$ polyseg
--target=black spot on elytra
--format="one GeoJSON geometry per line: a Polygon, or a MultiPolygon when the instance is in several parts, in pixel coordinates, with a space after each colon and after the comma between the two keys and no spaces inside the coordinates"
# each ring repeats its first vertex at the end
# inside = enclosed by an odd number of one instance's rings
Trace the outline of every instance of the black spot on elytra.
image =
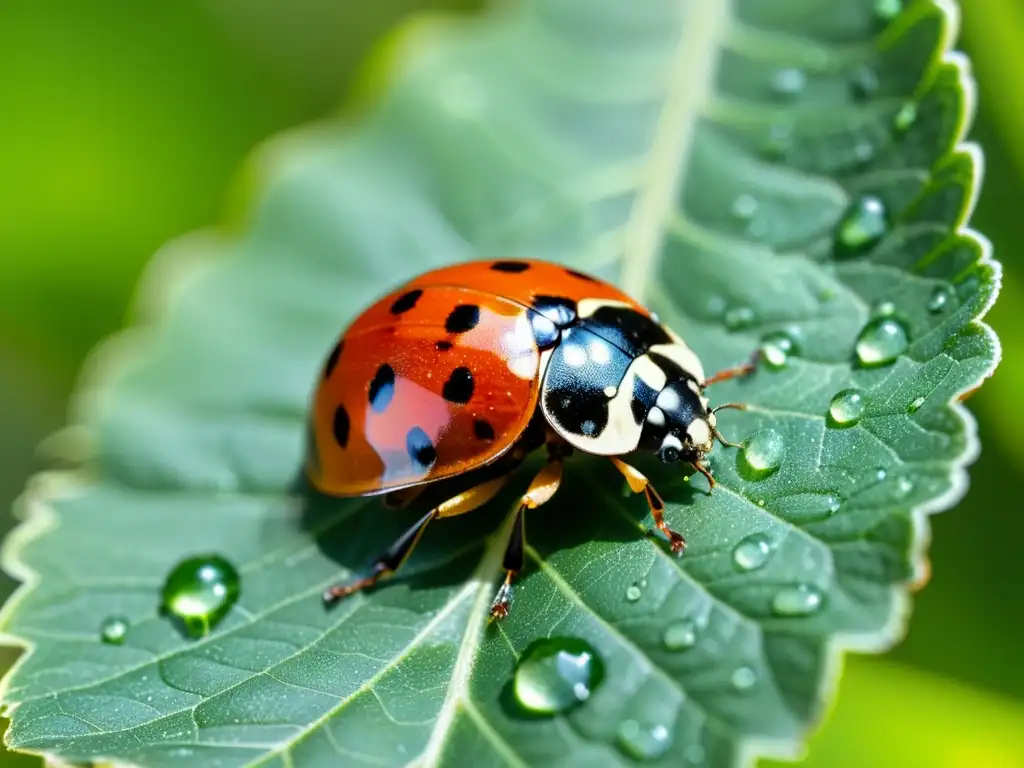
{"type": "Polygon", "coordinates": [[[389,364],[383,364],[378,369],[370,383],[369,390],[369,402],[372,409],[378,413],[383,412],[391,401],[394,393],[395,377],[394,371],[389,364]]]}
{"type": "Polygon", "coordinates": [[[564,328],[573,323],[576,318],[576,304],[571,299],[550,295],[536,295],[532,300],[533,307],[560,328],[564,328]]]}
{"type": "Polygon", "coordinates": [[[468,367],[459,367],[454,369],[442,389],[442,395],[444,399],[452,403],[465,404],[471,399],[474,391],[474,381],[472,373],[468,367]]]}
{"type": "Polygon", "coordinates": [[[565,269],[566,273],[573,277],[584,281],[591,282],[597,282],[597,279],[589,275],[570,269],[565,269]]]}
{"type": "Polygon", "coordinates": [[[343,348],[343,341],[339,341],[332,350],[326,361],[323,372],[324,378],[329,378],[336,367],[341,355],[343,348]]]}
{"type": "Polygon", "coordinates": [[[648,316],[628,307],[606,305],[600,307],[582,322],[589,331],[601,337],[633,358],[639,357],[654,345],[670,343],[671,339],[665,330],[648,316]]]}
{"type": "Polygon", "coordinates": [[[520,261],[499,261],[492,264],[490,268],[493,270],[508,273],[520,273],[525,271],[531,267],[528,263],[520,261]]]}
{"type": "Polygon", "coordinates": [[[395,315],[400,315],[412,309],[424,292],[419,289],[414,289],[401,296],[391,305],[390,312],[395,315]]]}
{"type": "Polygon", "coordinates": [[[475,437],[480,440],[485,441],[492,441],[495,437],[495,433],[491,424],[486,421],[481,419],[474,420],[473,428],[475,437]]]}
{"type": "Polygon", "coordinates": [[[445,322],[445,329],[450,333],[462,333],[470,331],[479,323],[480,315],[480,310],[477,305],[467,304],[461,304],[456,306],[448,316],[445,322]]]}
{"type": "Polygon", "coordinates": [[[350,428],[350,420],[347,411],[343,405],[336,407],[333,419],[333,435],[335,440],[341,448],[346,448],[349,436],[350,428]]]}
{"type": "Polygon", "coordinates": [[[442,351],[447,351],[451,349],[453,345],[450,341],[444,340],[436,342],[435,346],[437,350],[442,351]]]}
{"type": "Polygon", "coordinates": [[[427,470],[435,461],[437,456],[435,447],[429,437],[423,429],[417,426],[409,430],[406,437],[406,450],[411,461],[421,470],[427,470]]]}

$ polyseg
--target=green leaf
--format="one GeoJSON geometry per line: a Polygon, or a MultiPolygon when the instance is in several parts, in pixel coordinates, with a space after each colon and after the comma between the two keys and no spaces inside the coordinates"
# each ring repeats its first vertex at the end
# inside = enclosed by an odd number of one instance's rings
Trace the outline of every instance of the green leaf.
{"type": "Polygon", "coordinates": [[[970,419],[953,401],[991,372],[999,351],[994,335],[978,320],[995,296],[998,272],[979,237],[962,228],[977,190],[979,152],[961,145],[972,86],[963,60],[948,53],[956,11],[946,3],[912,2],[894,20],[881,19],[872,0],[706,3],[537,0],[507,6],[464,24],[420,24],[400,40],[391,86],[359,128],[327,125],[280,142],[261,157],[264,183],[241,235],[195,235],[167,247],[143,285],[144,328],[105,347],[86,378],[78,417],[94,434],[95,454],[78,473],[41,476],[23,497],[28,520],[7,543],[6,566],[28,582],[0,616],[4,631],[31,649],[5,683],[11,746],[77,761],[106,757],[148,765],[609,765],[630,762],[640,739],[666,764],[729,765],[753,754],[791,754],[822,711],[841,649],[881,650],[901,634],[910,584],[922,578],[927,513],[950,507],[962,495],[975,446],[970,419]],[[789,333],[795,347],[783,364],[713,388],[714,402],[745,401],[749,411],[722,413],[722,430],[735,440],[759,433],[745,461],[734,448],[714,450],[716,488],[644,462],[690,546],[678,561],[653,537],[644,500],[628,496],[603,461],[575,459],[557,499],[528,517],[528,561],[509,620],[488,627],[485,614],[497,583],[513,490],[479,513],[435,523],[397,580],[325,611],[318,593],[365,567],[419,513],[383,510],[376,501],[310,501],[294,491],[301,464],[306,406],[322,360],[337,334],[370,300],[421,270],[455,260],[509,253],[549,258],[620,281],[690,341],[711,371],[743,361],[766,334],[789,333]],[[558,718],[526,718],[509,696],[515,660],[533,640],[550,634],[583,638],[602,656],[606,679],[584,705],[558,718]],[[242,571],[241,599],[212,635],[187,640],[156,609],[163,578],[178,560],[202,551],[223,554],[242,571]],[[890,311],[908,338],[893,363],[856,365],[856,341],[877,311],[890,311]],[[866,407],[858,424],[841,428],[827,417],[835,393],[855,386],[866,407]],[[879,211],[879,237],[853,250],[848,210],[879,211]],[[123,646],[103,645],[97,627],[115,613],[132,623],[123,646]],[[781,456],[777,472],[752,473],[769,443],[781,456]]]}

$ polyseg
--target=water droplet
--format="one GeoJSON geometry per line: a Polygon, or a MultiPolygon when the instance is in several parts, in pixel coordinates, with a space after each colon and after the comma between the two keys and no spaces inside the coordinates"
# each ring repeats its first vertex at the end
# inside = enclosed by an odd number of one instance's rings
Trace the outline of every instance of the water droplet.
{"type": "Polygon", "coordinates": [[[745,538],[738,543],[733,550],[732,556],[735,566],[743,571],[751,571],[763,567],[768,561],[772,553],[771,541],[765,533],[756,533],[745,538]]]}
{"type": "Polygon", "coordinates": [[[753,669],[747,666],[741,666],[732,672],[731,681],[735,690],[742,691],[748,690],[756,684],[757,676],[753,669]]]}
{"type": "Polygon", "coordinates": [[[916,412],[923,406],[927,399],[923,396],[918,396],[908,404],[906,409],[907,413],[912,414],[916,412]]]}
{"type": "Polygon", "coordinates": [[[706,307],[708,314],[715,317],[721,316],[725,313],[727,305],[726,301],[723,296],[714,295],[709,298],[706,307]]]}
{"type": "Polygon", "coordinates": [[[759,351],[761,358],[768,367],[777,370],[785,368],[791,355],[797,354],[796,344],[793,338],[784,331],[778,331],[766,335],[762,340],[759,351]]]}
{"type": "Polygon", "coordinates": [[[918,114],[918,107],[915,102],[909,101],[904,103],[896,114],[893,119],[893,130],[897,137],[907,133],[916,121],[918,114]]]}
{"type": "Polygon", "coordinates": [[[232,564],[218,555],[202,555],[183,560],[168,575],[162,591],[162,609],[180,621],[186,633],[192,637],[201,637],[207,634],[228,612],[239,596],[240,584],[238,572],[232,564]]]}
{"type": "Polygon", "coordinates": [[[121,645],[125,640],[129,627],[129,622],[126,618],[119,616],[111,616],[104,620],[100,628],[101,638],[104,643],[115,645],[121,645]]]}
{"type": "Polygon", "coordinates": [[[743,443],[740,457],[752,479],[760,479],[766,477],[779,469],[785,453],[785,440],[781,434],[771,429],[763,429],[749,436],[743,443]]]}
{"type": "Polygon", "coordinates": [[[519,659],[514,674],[513,689],[516,699],[526,709],[537,714],[556,714],[564,712],[586,701],[601,683],[604,677],[604,665],[594,649],[586,642],[578,638],[556,637],[537,640],[529,646],[519,659]]]}
{"type": "Polygon", "coordinates": [[[850,81],[851,92],[854,98],[861,101],[869,99],[879,88],[879,81],[877,73],[871,67],[864,65],[856,70],[853,74],[850,81]]]}
{"type": "Polygon", "coordinates": [[[886,317],[894,315],[896,310],[894,302],[889,301],[885,301],[878,304],[875,308],[874,315],[880,317],[886,317]]]}
{"type": "Polygon", "coordinates": [[[879,198],[872,196],[862,196],[853,201],[839,221],[836,236],[836,254],[841,257],[850,257],[864,252],[879,242],[889,229],[888,213],[885,205],[879,198]]]}
{"type": "Polygon", "coordinates": [[[789,67],[777,70],[771,75],[771,87],[776,94],[783,97],[790,98],[800,94],[806,86],[807,80],[806,75],[802,70],[795,68],[789,67]]]}
{"type": "Polygon", "coordinates": [[[635,602],[639,600],[641,596],[641,589],[638,585],[634,584],[629,587],[626,591],[626,599],[631,602],[635,602]]]}
{"type": "Polygon", "coordinates": [[[875,146],[867,140],[860,140],[853,146],[853,154],[858,166],[863,167],[869,164],[875,158],[876,152],[875,146]]]}
{"type": "Polygon", "coordinates": [[[884,481],[887,477],[887,471],[884,467],[879,467],[876,471],[875,475],[878,482],[884,481]]]}
{"type": "Polygon", "coordinates": [[[735,218],[743,220],[748,220],[754,216],[758,210],[759,204],[756,198],[749,194],[744,193],[737,196],[733,201],[731,207],[731,213],[735,218]]]}
{"type": "Polygon", "coordinates": [[[761,147],[761,153],[765,158],[780,160],[785,158],[792,148],[793,140],[793,133],[791,124],[773,123],[769,127],[767,136],[761,147]]]}
{"type": "Polygon", "coordinates": [[[910,478],[904,477],[900,477],[897,482],[897,488],[896,490],[897,498],[902,499],[909,495],[914,488],[914,483],[910,478]]]}
{"type": "Polygon", "coordinates": [[[882,366],[893,362],[909,347],[909,337],[905,327],[894,318],[882,317],[870,321],[862,330],[855,344],[856,355],[860,364],[867,367],[882,366]]]}
{"type": "Polygon", "coordinates": [[[848,427],[857,424],[863,415],[866,407],[866,402],[861,392],[851,388],[840,391],[832,398],[829,409],[829,416],[833,426],[848,427]]]}
{"type": "Polygon", "coordinates": [[[951,290],[944,286],[942,286],[935,289],[930,298],[926,306],[929,312],[936,314],[940,313],[945,309],[952,299],[952,294],[951,290]]]}
{"type": "Polygon", "coordinates": [[[695,645],[697,637],[697,628],[694,622],[689,620],[684,620],[672,624],[666,628],[663,637],[663,643],[666,649],[672,651],[680,651],[690,649],[695,645]]]}
{"type": "Polygon", "coordinates": [[[753,324],[755,317],[753,309],[746,307],[736,307],[727,311],[724,318],[725,326],[731,331],[737,331],[748,327],[753,324]]]}
{"type": "Polygon", "coordinates": [[[631,719],[621,723],[616,735],[616,744],[626,755],[638,760],[651,760],[663,755],[667,750],[671,742],[669,729],[663,724],[642,723],[631,719]]]}
{"type": "Polygon", "coordinates": [[[887,23],[899,15],[903,8],[903,0],[875,0],[873,9],[875,18],[880,22],[887,23]]]}
{"type": "Polygon", "coordinates": [[[796,586],[783,589],[776,594],[772,603],[772,610],[777,615],[790,617],[811,615],[821,607],[823,600],[822,591],[811,585],[801,584],[796,586]]]}

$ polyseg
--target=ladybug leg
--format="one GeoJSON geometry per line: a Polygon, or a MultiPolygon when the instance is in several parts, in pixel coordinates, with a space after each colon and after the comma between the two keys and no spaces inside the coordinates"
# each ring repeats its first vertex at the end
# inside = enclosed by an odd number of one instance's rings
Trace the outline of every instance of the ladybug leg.
{"type": "Polygon", "coordinates": [[[758,361],[760,360],[760,352],[756,351],[746,363],[732,367],[716,373],[705,380],[704,387],[705,387],[735,378],[747,375],[756,370],[758,361]]]}
{"type": "MultiPolygon", "coordinates": [[[[706,477],[709,483],[710,488],[713,489],[717,484],[712,474],[704,465],[699,462],[693,462],[692,465],[695,469],[706,477]]],[[[728,445],[732,445],[734,444],[726,443],[728,445]]],[[[739,447],[738,445],[733,447],[739,447]]]]}
{"type": "MultiPolygon", "coordinates": [[[[686,545],[685,539],[678,533],[669,528],[663,517],[664,503],[662,499],[646,477],[636,469],[615,457],[611,457],[611,461],[624,477],[631,490],[635,493],[644,493],[648,503],[657,528],[668,538],[672,552],[677,555],[682,553],[686,545]]],[[[707,472],[698,465],[698,469],[707,472]]]]}
{"type": "Polygon", "coordinates": [[[384,496],[383,505],[390,509],[401,509],[406,507],[416,499],[421,494],[425,487],[421,485],[397,491],[390,492],[384,496]]]}
{"type": "Polygon", "coordinates": [[[370,576],[348,584],[336,585],[326,589],[323,595],[324,604],[333,604],[350,595],[373,586],[381,579],[391,576],[409,556],[419,541],[428,524],[434,519],[453,516],[472,511],[491,500],[498,492],[507,480],[509,476],[503,476],[480,484],[457,495],[434,508],[403,533],[373,564],[370,576]]]}
{"type": "Polygon", "coordinates": [[[503,566],[506,570],[506,576],[504,582],[499,588],[492,604],[490,614],[492,619],[504,619],[509,613],[513,589],[512,584],[514,579],[523,568],[525,553],[525,528],[524,515],[527,510],[534,509],[548,502],[557,491],[562,478],[563,462],[562,455],[549,447],[549,460],[535,477],[521,499],[517,509],[513,529],[504,555],[503,566]]]}

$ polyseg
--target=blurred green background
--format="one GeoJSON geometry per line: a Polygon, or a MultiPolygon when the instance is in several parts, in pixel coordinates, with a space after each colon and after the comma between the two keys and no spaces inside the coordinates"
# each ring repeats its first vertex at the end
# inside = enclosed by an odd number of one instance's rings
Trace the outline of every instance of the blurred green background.
{"type": "MultiPolygon", "coordinates": [[[[0,531],[13,523],[7,509],[39,462],[34,451],[40,440],[65,423],[68,398],[83,360],[97,342],[124,324],[139,274],[158,247],[176,235],[226,220],[245,157],[259,142],[278,131],[338,112],[361,60],[387,30],[415,9],[468,10],[473,0],[376,0],[367,4],[331,0],[179,0],[173,3],[6,0],[0,6],[0,402],[0,531]]],[[[1018,0],[969,0],[963,10],[962,47],[973,60],[980,103],[973,136],[984,147],[988,171],[973,225],[990,238],[1007,271],[1002,300],[988,318],[1003,340],[1005,360],[996,376],[969,403],[978,420],[984,452],[971,473],[972,489],[962,505],[933,519],[933,579],[915,601],[909,636],[889,657],[850,661],[833,719],[812,742],[810,763],[823,766],[1024,766],[1024,665],[1021,659],[1024,516],[1018,484],[1024,476],[1024,412],[1018,406],[1024,381],[1024,320],[1015,312],[1024,300],[1015,245],[1024,239],[1024,92],[1017,79],[1024,74],[1024,5],[1018,0]]],[[[0,668],[7,668],[16,652],[0,650],[0,668]]],[[[21,759],[0,753],[0,765],[21,764],[21,759]]],[[[14,583],[3,576],[0,597],[9,593],[14,583]]]]}

